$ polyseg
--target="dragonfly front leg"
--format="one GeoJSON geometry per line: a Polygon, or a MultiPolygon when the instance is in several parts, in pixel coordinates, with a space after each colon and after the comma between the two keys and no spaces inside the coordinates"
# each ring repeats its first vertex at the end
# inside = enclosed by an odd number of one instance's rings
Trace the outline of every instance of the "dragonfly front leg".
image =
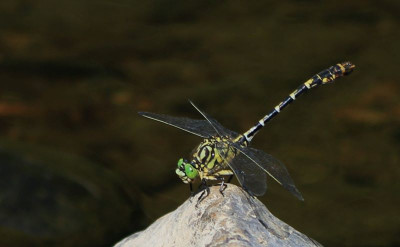
{"type": "Polygon", "coordinates": [[[189,183],[190,190],[190,194],[189,201],[192,202],[192,199],[195,194],[193,190],[193,188],[192,183],[189,183]]]}
{"type": "Polygon", "coordinates": [[[208,186],[207,187],[206,179],[203,178],[201,183],[199,187],[199,190],[202,190],[202,192],[198,199],[196,206],[210,194],[210,190],[208,186]]]}
{"type": "Polygon", "coordinates": [[[190,191],[190,197],[193,197],[195,194],[193,190],[193,188],[192,183],[189,183],[190,191]]]}

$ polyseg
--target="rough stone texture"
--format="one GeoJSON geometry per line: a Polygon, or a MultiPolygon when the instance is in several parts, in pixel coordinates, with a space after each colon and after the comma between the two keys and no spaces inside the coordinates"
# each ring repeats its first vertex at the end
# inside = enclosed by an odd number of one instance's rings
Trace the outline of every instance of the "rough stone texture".
{"type": "Polygon", "coordinates": [[[322,246],[314,240],[297,231],[271,214],[265,206],[257,199],[251,197],[239,187],[229,184],[224,193],[224,198],[219,192],[217,186],[211,187],[211,193],[196,207],[198,194],[193,198],[188,200],[174,211],[167,214],[156,221],[146,229],[136,233],[124,239],[115,245],[115,247],[160,246],[188,247],[189,246],[322,246]]]}

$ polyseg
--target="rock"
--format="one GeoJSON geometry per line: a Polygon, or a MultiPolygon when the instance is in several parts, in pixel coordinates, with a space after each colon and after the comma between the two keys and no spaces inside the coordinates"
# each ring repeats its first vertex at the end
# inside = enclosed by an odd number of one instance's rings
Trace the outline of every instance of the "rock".
{"type": "Polygon", "coordinates": [[[272,215],[264,205],[259,200],[248,195],[242,188],[229,184],[225,190],[223,197],[219,192],[219,186],[210,187],[210,195],[207,197],[196,206],[196,204],[201,193],[183,203],[180,207],[157,220],[145,230],[136,233],[124,239],[113,247],[126,247],[149,246],[153,247],[162,246],[186,247],[191,246],[323,246],[314,240],[301,233],[272,215]]]}

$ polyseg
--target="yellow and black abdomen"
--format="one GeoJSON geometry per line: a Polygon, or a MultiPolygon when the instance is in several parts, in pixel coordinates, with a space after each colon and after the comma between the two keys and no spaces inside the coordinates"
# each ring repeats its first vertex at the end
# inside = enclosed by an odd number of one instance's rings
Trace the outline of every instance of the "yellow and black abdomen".
{"type": "Polygon", "coordinates": [[[239,142],[242,143],[246,142],[249,143],[258,131],[265,126],[265,124],[271,120],[296,99],[310,89],[319,85],[323,85],[334,81],[338,78],[349,74],[355,69],[355,65],[350,62],[343,62],[330,67],[316,74],[304,83],[302,84],[286,98],[281,102],[277,105],[274,108],[270,113],[266,115],[254,126],[247,131],[240,137],[239,142]]]}
{"type": "Polygon", "coordinates": [[[329,83],[340,77],[350,74],[354,69],[355,67],[352,63],[348,62],[342,62],[344,63],[339,63],[326,69],[315,75],[307,81],[304,85],[308,89],[314,87],[318,85],[329,83]]]}

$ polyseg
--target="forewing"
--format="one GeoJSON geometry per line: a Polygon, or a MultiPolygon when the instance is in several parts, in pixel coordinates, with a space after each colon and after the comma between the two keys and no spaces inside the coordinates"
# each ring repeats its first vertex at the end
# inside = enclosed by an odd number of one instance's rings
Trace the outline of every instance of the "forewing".
{"type": "Polygon", "coordinates": [[[265,194],[267,187],[266,178],[266,174],[261,168],[256,165],[242,153],[239,153],[232,161],[228,163],[230,167],[234,172],[236,176],[242,187],[246,190],[251,194],[257,196],[261,196],[265,194]]]}
{"type": "Polygon", "coordinates": [[[214,129],[216,133],[220,136],[228,136],[232,138],[232,139],[238,136],[239,134],[224,127],[216,120],[211,117],[199,109],[193,102],[189,100],[189,101],[192,105],[209,123],[214,129]]]}
{"type": "Polygon", "coordinates": [[[249,159],[274,179],[286,189],[290,192],[300,200],[304,200],[301,194],[296,187],[285,166],[278,160],[272,156],[260,150],[248,147],[241,147],[239,144],[235,143],[234,146],[238,151],[249,159]]]}
{"type": "Polygon", "coordinates": [[[213,127],[207,120],[199,120],[181,117],[175,117],[161,114],[157,114],[148,112],[139,112],[139,115],[143,116],[150,119],[158,121],[163,123],[180,129],[186,131],[190,133],[204,138],[208,138],[217,134],[216,130],[213,127]]]}

